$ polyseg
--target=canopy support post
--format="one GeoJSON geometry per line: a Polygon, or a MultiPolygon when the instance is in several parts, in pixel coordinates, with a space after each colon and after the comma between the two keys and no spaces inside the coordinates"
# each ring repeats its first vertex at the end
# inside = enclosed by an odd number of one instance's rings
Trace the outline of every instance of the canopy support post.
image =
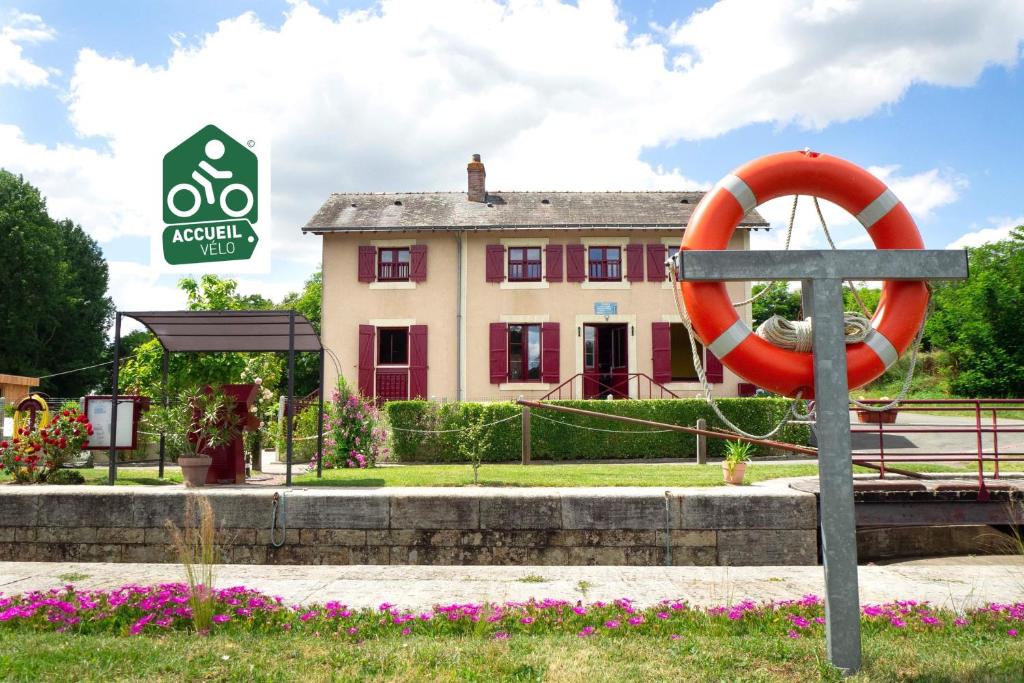
{"type": "Polygon", "coordinates": [[[115,327],[112,370],[112,378],[111,423],[109,433],[110,441],[108,451],[108,485],[115,485],[117,473],[116,450],[117,424],[118,396],[121,326],[121,312],[115,312],[115,327]]]}
{"type": "Polygon", "coordinates": [[[289,315],[289,340],[287,374],[288,380],[288,401],[286,405],[286,434],[287,438],[286,455],[286,486],[292,486],[293,436],[294,410],[294,388],[295,342],[294,336],[295,324],[295,310],[290,310],[289,315]]]}
{"type": "MultiPolygon", "coordinates": [[[[169,353],[164,346],[162,360],[162,382],[163,406],[165,410],[169,407],[168,380],[169,353]]],[[[165,433],[161,429],[159,448],[159,468],[158,477],[162,479],[165,473],[165,433]]]]}
{"type": "Polygon", "coordinates": [[[323,463],[324,399],[325,386],[324,385],[325,352],[322,346],[319,352],[319,392],[318,390],[319,401],[317,423],[317,478],[322,478],[323,463]]]}

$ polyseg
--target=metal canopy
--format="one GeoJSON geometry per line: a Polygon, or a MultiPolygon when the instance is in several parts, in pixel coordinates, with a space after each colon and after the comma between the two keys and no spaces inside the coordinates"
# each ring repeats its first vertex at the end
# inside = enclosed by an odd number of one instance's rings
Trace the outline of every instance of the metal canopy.
{"type": "Polygon", "coordinates": [[[149,329],[168,352],[288,352],[291,348],[299,352],[309,351],[318,352],[322,349],[320,339],[312,325],[303,315],[289,311],[269,310],[265,311],[179,311],[123,312],[119,315],[135,319],[149,329]],[[290,319],[294,314],[294,345],[290,347],[290,319]]]}

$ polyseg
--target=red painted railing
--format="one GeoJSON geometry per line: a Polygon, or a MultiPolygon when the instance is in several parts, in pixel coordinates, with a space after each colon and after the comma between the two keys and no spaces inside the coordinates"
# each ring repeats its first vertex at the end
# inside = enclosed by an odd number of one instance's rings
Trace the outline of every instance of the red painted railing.
{"type": "MultiPolygon", "coordinates": [[[[896,422],[854,423],[850,429],[855,441],[853,457],[855,463],[874,463],[883,477],[887,471],[887,463],[914,463],[972,462],[977,464],[979,487],[984,491],[985,467],[990,464],[993,478],[1000,479],[1000,462],[1024,461],[1024,437],[1017,438],[1011,435],[1024,434],[1024,399],[920,399],[904,401],[895,411],[899,416],[896,422]],[[948,448],[938,445],[922,448],[913,443],[913,452],[902,452],[891,443],[887,445],[886,437],[911,434],[949,435],[948,448]],[[859,434],[876,436],[877,448],[858,448],[856,442],[859,434]],[[917,416],[932,414],[947,418],[948,422],[936,424],[917,416]],[[961,421],[954,419],[961,416],[968,419],[961,421]]],[[[887,400],[861,401],[868,404],[884,405],[887,400]]],[[[859,411],[858,415],[873,417],[879,414],[859,411]]]]}
{"type": "Polygon", "coordinates": [[[596,382],[601,397],[611,394],[615,399],[643,398],[649,399],[656,398],[681,398],[681,396],[644,373],[628,373],[627,380],[624,384],[617,377],[613,384],[603,383],[599,378],[585,377],[584,373],[577,373],[543,396],[540,400],[575,400],[583,397],[576,395],[576,384],[579,379],[581,386],[583,382],[596,382]]]}

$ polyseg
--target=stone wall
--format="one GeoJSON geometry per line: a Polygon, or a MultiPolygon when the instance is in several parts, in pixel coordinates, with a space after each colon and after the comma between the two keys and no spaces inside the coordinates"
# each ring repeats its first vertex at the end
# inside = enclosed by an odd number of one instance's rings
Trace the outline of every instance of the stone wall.
{"type": "Polygon", "coordinates": [[[779,487],[705,488],[660,490],[648,488],[558,489],[296,489],[280,492],[286,530],[276,536],[282,547],[271,545],[272,489],[212,488],[192,493],[181,488],[29,487],[6,486],[0,494],[0,560],[174,562],[167,521],[181,525],[188,495],[207,496],[215,513],[223,563],[318,564],[676,565],[805,565],[817,563],[817,513],[814,495],[779,487]]]}

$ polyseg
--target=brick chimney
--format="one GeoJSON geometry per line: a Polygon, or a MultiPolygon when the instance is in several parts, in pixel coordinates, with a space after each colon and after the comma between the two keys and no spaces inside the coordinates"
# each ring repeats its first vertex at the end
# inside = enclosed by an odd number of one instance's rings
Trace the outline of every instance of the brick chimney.
{"type": "Polygon", "coordinates": [[[484,164],[482,163],[480,154],[472,154],[472,161],[467,164],[468,188],[468,192],[467,197],[469,201],[476,202],[486,202],[486,193],[485,182],[486,174],[484,164]]]}

